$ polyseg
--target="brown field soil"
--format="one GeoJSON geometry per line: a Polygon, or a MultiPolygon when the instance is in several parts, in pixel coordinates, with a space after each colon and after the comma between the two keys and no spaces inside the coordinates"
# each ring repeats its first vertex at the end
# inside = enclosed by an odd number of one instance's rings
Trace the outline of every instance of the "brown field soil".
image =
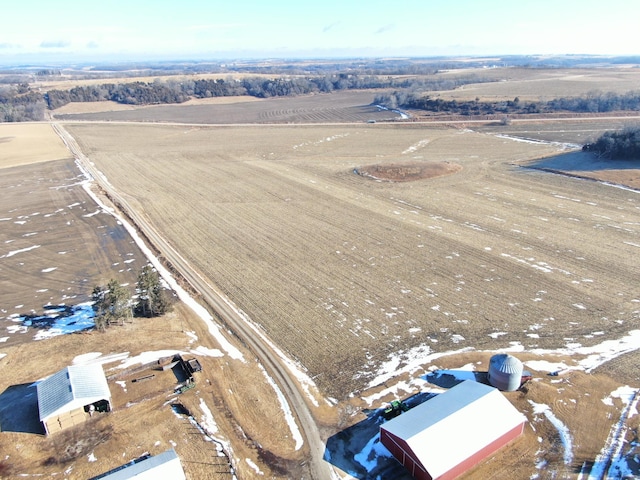
{"type": "Polygon", "coordinates": [[[0,168],[3,168],[60,159],[70,158],[70,154],[64,144],[48,124],[26,123],[2,123],[0,127],[0,168]]]}
{"type": "Polygon", "coordinates": [[[384,361],[405,355],[426,341],[434,352],[467,347],[496,350],[517,342],[528,348],[559,348],[571,341],[589,345],[602,341],[596,331],[616,339],[634,327],[638,298],[633,288],[637,258],[636,193],[515,166],[545,157],[572,158],[557,145],[533,144],[470,131],[418,126],[359,126],[219,128],[95,125],[78,125],[70,128],[88,155],[116,187],[131,197],[132,206],[144,212],[190,261],[225,292],[285,350],[305,365],[326,394],[341,398],[372,383],[384,361]],[[396,164],[405,157],[413,163],[452,162],[463,166],[459,173],[433,179],[399,183],[373,182],[352,173],[355,166],[371,164],[396,164]],[[501,331],[506,332],[496,340],[488,335],[501,331]]]}
{"type": "MultiPolygon", "coordinates": [[[[3,193],[0,200],[0,267],[2,274],[0,278],[0,323],[3,329],[14,322],[6,317],[13,315],[35,314],[42,315],[46,304],[75,304],[88,301],[94,285],[107,283],[110,278],[119,278],[123,283],[134,284],[139,270],[146,264],[146,259],[121,225],[110,215],[97,206],[80,184],[85,179],[72,159],[66,159],[1,169],[0,188],[3,193]]],[[[12,335],[7,343],[18,341],[18,336],[12,335]]],[[[33,338],[33,332],[27,336],[33,338]]]]}
{"type": "MultiPolygon", "coordinates": [[[[140,106],[126,105],[111,101],[105,101],[101,102],[72,102],[53,111],[54,115],[82,114],[91,113],[100,113],[118,111],[124,111],[137,110],[147,108],[153,108],[153,106],[140,106]]],[[[200,99],[192,99],[180,104],[165,105],[168,107],[173,107],[197,105],[225,105],[249,102],[256,102],[261,100],[255,97],[245,96],[231,96],[229,97],[220,97],[200,99]]]]}
{"type": "Polygon", "coordinates": [[[377,180],[396,182],[402,182],[429,179],[452,174],[457,172],[462,168],[458,165],[445,162],[441,163],[426,163],[428,164],[413,163],[365,166],[357,169],[357,174],[377,180]]]}
{"type": "Polygon", "coordinates": [[[257,101],[239,102],[230,104],[223,102],[188,102],[184,104],[151,106],[129,110],[71,115],[54,113],[56,118],[67,120],[117,121],[211,124],[275,123],[279,124],[302,123],[340,123],[344,122],[361,123],[376,121],[395,120],[399,118],[397,114],[377,108],[371,105],[378,91],[345,91],[328,94],[307,95],[296,97],[276,97],[257,101]]]}
{"type": "MultiPolygon", "coordinates": [[[[438,92],[433,92],[433,95],[448,98],[470,100],[477,98],[484,101],[518,98],[531,101],[548,100],[560,97],[568,97],[584,95],[594,91],[624,93],[637,90],[640,82],[640,73],[637,68],[622,68],[580,69],[543,69],[511,68],[471,69],[466,72],[486,78],[496,78],[497,82],[482,83],[465,85],[454,90],[438,92]]],[[[457,76],[461,75],[459,71],[453,70],[443,75],[457,76]]]]}

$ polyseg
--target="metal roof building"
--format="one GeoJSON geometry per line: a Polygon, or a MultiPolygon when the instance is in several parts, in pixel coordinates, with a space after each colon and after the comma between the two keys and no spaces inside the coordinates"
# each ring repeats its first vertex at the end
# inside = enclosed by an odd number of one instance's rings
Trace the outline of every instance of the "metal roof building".
{"type": "Polygon", "coordinates": [[[90,480],[126,480],[130,479],[141,480],[155,480],[160,479],[185,480],[186,477],[178,456],[174,449],[170,449],[160,454],[142,459],[118,468],[90,480]]]}
{"type": "Polygon", "coordinates": [[[380,430],[380,438],[382,443],[407,470],[418,480],[447,480],[455,478],[522,434],[526,418],[496,389],[487,385],[468,380],[381,425],[380,430]]]}
{"type": "Polygon", "coordinates": [[[109,410],[111,397],[109,388],[101,364],[93,365],[75,365],[69,366],[45,379],[37,384],[37,390],[39,417],[44,426],[46,433],[49,434],[77,424],[83,423],[89,415],[89,412],[96,408],[109,410]]]}

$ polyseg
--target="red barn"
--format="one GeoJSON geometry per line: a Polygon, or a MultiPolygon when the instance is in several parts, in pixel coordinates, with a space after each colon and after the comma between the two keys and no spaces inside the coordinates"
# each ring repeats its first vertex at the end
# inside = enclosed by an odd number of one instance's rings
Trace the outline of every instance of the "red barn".
{"type": "Polygon", "coordinates": [[[408,471],[418,480],[449,480],[457,477],[486,458],[523,433],[526,418],[496,388],[468,380],[383,424],[380,428],[380,441],[408,471]]]}

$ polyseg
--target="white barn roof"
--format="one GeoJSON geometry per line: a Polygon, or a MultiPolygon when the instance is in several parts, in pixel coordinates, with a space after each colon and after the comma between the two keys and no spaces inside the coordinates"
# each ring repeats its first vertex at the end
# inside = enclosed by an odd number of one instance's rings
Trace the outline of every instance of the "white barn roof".
{"type": "Polygon", "coordinates": [[[178,456],[173,448],[162,453],[132,464],[123,466],[109,473],[94,477],[94,480],[98,479],[105,480],[126,480],[130,479],[141,480],[156,480],[160,478],[164,478],[174,480],[184,480],[186,477],[178,456]]]}
{"type": "Polygon", "coordinates": [[[37,384],[37,391],[40,421],[45,421],[50,418],[101,400],[108,400],[112,397],[101,364],[92,365],[75,365],[69,366],[45,379],[37,384]]]}
{"type": "Polygon", "coordinates": [[[423,466],[432,478],[438,478],[476,455],[486,447],[496,442],[525,422],[526,418],[496,389],[487,385],[468,380],[381,425],[381,429],[401,440],[410,448],[412,457],[423,466]]]}

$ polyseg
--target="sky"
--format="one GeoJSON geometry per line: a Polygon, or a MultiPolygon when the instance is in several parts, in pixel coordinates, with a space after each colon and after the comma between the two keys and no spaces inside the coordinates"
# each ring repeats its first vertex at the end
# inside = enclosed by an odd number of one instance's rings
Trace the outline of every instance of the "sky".
{"type": "Polygon", "coordinates": [[[297,0],[189,0],[16,0],[3,9],[3,20],[0,30],[0,65],[19,61],[48,62],[76,60],[83,61],[110,59],[123,61],[240,58],[353,57],[548,54],[584,54],[629,55],[640,54],[640,30],[636,21],[640,16],[640,0],[384,0],[324,0],[316,2],[297,0]]]}

